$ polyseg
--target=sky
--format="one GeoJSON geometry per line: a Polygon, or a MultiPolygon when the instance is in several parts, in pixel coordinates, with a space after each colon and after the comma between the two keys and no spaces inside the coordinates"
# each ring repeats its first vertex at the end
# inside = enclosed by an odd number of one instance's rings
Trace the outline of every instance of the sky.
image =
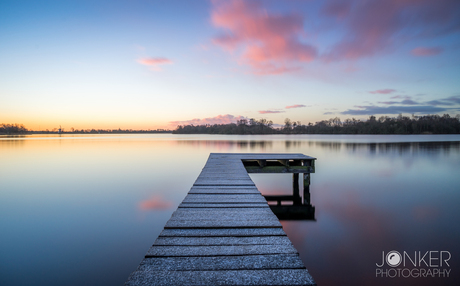
{"type": "Polygon", "coordinates": [[[33,130],[60,128],[94,129],[173,129],[180,124],[223,124],[245,118],[266,119],[282,125],[286,118],[306,124],[337,117],[366,120],[370,115],[395,117],[399,115],[460,114],[460,0],[359,0],[217,1],[152,1],[135,0],[87,1],[16,1],[1,0],[0,5],[0,123],[20,123],[33,130]]]}

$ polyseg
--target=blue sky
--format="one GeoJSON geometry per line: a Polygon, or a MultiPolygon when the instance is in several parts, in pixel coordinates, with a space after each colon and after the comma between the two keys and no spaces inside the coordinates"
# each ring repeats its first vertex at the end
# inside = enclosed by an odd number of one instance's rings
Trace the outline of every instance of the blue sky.
{"type": "Polygon", "coordinates": [[[286,117],[305,124],[335,117],[367,119],[369,115],[382,116],[437,114],[460,115],[460,2],[448,0],[314,1],[172,1],[1,1],[0,9],[0,121],[4,123],[22,123],[30,129],[51,129],[61,125],[65,128],[124,128],[141,129],[174,128],[177,124],[228,123],[240,118],[265,118],[281,125],[286,117]]]}

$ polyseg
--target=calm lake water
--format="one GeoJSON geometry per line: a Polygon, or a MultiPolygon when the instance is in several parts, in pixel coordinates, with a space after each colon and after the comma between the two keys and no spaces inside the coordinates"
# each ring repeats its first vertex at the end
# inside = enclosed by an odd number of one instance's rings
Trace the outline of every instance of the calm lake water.
{"type": "MultiPolygon", "coordinates": [[[[151,135],[41,135],[13,137],[0,136],[0,285],[122,285],[130,273],[134,271],[146,252],[195,181],[211,152],[277,152],[302,153],[316,158],[316,173],[311,176],[311,199],[316,208],[316,221],[282,221],[283,227],[318,285],[460,285],[460,135],[387,136],[299,135],[223,136],[157,134],[151,135]],[[415,267],[407,261],[405,267],[376,266],[382,263],[382,254],[393,250],[411,255],[432,251],[432,267],[423,265],[423,261],[431,262],[426,257],[415,267]],[[450,270],[449,277],[412,277],[421,270],[450,270]],[[376,270],[405,269],[399,277],[376,277],[376,270]],[[438,267],[440,250],[450,254],[449,266],[438,267]]],[[[286,194],[291,192],[292,176],[285,174],[250,175],[263,194],[286,194]]]]}

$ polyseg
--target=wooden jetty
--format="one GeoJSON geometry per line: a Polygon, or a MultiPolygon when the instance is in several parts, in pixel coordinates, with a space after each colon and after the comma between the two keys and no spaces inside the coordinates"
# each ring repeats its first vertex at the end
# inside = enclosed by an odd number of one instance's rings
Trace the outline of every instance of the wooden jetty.
{"type": "Polygon", "coordinates": [[[314,158],[300,154],[211,153],[206,164],[190,191],[166,224],[164,228],[137,268],[129,277],[124,285],[316,285],[300,259],[298,253],[283,230],[279,221],[247,173],[294,173],[293,196],[286,197],[282,196],[272,198],[277,201],[292,200],[296,206],[301,206],[298,183],[299,173],[303,174],[304,182],[304,200],[309,204],[309,174],[314,172],[314,158]],[[294,179],[297,178],[297,187],[294,179]]]}

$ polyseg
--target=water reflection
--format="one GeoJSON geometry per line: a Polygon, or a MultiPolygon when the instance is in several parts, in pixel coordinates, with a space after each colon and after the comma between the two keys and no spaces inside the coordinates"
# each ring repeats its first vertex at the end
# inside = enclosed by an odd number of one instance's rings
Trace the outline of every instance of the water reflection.
{"type": "MultiPolygon", "coordinates": [[[[263,193],[264,198],[266,199],[272,211],[277,217],[280,220],[315,220],[315,208],[311,202],[310,183],[310,178],[313,173],[292,173],[292,188],[290,192],[286,194],[284,190],[278,191],[277,195],[263,193]],[[302,187],[300,189],[299,176],[302,182],[302,187]]],[[[266,173],[265,176],[273,174],[274,173],[266,173]]],[[[291,174],[285,171],[289,175],[291,174]]],[[[246,167],[246,163],[244,162],[246,167]]]]}
{"type": "Polygon", "coordinates": [[[447,154],[452,151],[457,153],[460,149],[460,142],[407,142],[403,143],[371,143],[367,144],[361,143],[342,143],[347,150],[353,152],[366,151],[371,154],[381,154],[386,155],[390,153],[394,153],[400,155],[404,155],[410,153],[425,153],[429,152],[431,155],[435,155],[441,153],[447,154]]]}
{"type": "Polygon", "coordinates": [[[269,149],[273,146],[271,141],[263,141],[241,140],[235,140],[237,141],[229,140],[180,140],[175,142],[180,145],[189,145],[198,148],[217,148],[220,150],[228,150],[233,149],[240,150],[256,150],[254,149],[262,150],[269,149]]]}
{"type": "MultiPolygon", "coordinates": [[[[316,173],[311,176],[311,200],[316,208],[316,221],[282,221],[283,226],[310,272],[319,285],[460,285],[459,224],[460,186],[460,136],[206,136],[179,136],[163,135],[75,136],[27,136],[20,138],[0,137],[0,247],[0,285],[28,285],[39,284],[72,285],[121,285],[138,263],[193,184],[211,152],[284,152],[301,153],[316,157],[316,173]],[[450,278],[387,279],[375,277],[375,264],[380,262],[382,253],[390,250],[407,251],[447,250],[452,253],[450,278]],[[73,266],[68,268],[70,256],[73,266]]],[[[261,192],[267,195],[292,194],[292,175],[278,174],[250,175],[261,192]]]]}
{"type": "Polygon", "coordinates": [[[273,149],[276,144],[280,142],[284,143],[284,152],[301,149],[305,147],[327,149],[331,151],[338,152],[344,149],[348,152],[366,152],[370,154],[381,154],[385,155],[391,153],[401,155],[416,153],[424,153],[428,152],[432,155],[436,155],[442,153],[447,154],[452,151],[459,152],[460,148],[460,141],[420,142],[388,142],[378,143],[348,142],[318,141],[284,140],[280,141],[266,140],[180,140],[175,142],[176,144],[192,146],[198,148],[215,148],[228,151],[234,149],[239,151],[250,150],[269,151],[273,149]]]}
{"type": "Polygon", "coordinates": [[[169,209],[173,207],[173,203],[170,201],[165,200],[162,196],[161,196],[156,195],[149,199],[141,201],[139,204],[139,209],[144,210],[142,211],[159,210],[164,210],[169,209]]]}
{"type": "Polygon", "coordinates": [[[402,155],[408,153],[426,152],[430,151],[431,154],[451,152],[451,151],[458,152],[460,149],[460,142],[407,142],[395,143],[391,142],[383,143],[357,143],[335,142],[315,142],[307,141],[309,142],[295,141],[285,141],[285,145],[286,149],[306,147],[318,147],[334,151],[339,151],[343,148],[350,152],[367,152],[371,154],[375,154],[380,153],[380,154],[395,153],[402,155]]]}
{"type": "MultiPolygon", "coordinates": [[[[279,220],[310,220],[315,221],[315,207],[310,204],[301,204],[297,205],[293,204],[271,204],[269,203],[271,211],[276,215],[279,220]]],[[[270,197],[264,196],[269,202],[270,197]]]]}

